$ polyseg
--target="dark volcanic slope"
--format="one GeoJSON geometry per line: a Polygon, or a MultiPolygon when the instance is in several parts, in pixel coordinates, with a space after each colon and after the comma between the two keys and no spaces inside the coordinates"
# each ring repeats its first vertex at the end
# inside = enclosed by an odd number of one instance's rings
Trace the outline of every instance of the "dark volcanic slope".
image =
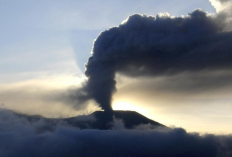
{"type": "Polygon", "coordinates": [[[136,126],[143,124],[150,124],[155,127],[165,127],[165,126],[142,115],[134,111],[114,111],[110,113],[101,111],[97,111],[89,115],[73,117],[69,118],[46,118],[39,116],[30,116],[22,114],[16,113],[14,113],[17,117],[24,118],[31,122],[43,121],[46,125],[42,128],[40,129],[45,130],[52,130],[52,126],[62,123],[62,124],[80,128],[81,129],[97,129],[104,130],[111,129],[113,126],[113,120],[114,118],[122,120],[123,123],[126,129],[132,129],[136,126]]]}
{"type": "Polygon", "coordinates": [[[150,123],[150,124],[158,126],[165,126],[161,124],[150,119],[149,119],[146,117],[134,111],[114,111],[114,114],[116,118],[119,118],[125,120],[124,123],[125,121],[125,126],[131,128],[129,127],[133,127],[133,125],[146,124],[150,123]]]}
{"type": "Polygon", "coordinates": [[[78,121],[77,123],[77,117],[68,118],[64,119],[63,120],[67,122],[67,123],[77,127],[79,127],[83,129],[87,128],[102,129],[108,129],[112,128],[113,117],[117,118],[122,120],[124,124],[127,129],[131,129],[135,126],[142,124],[150,124],[154,126],[165,127],[165,126],[159,123],[149,119],[146,117],[134,111],[113,111],[112,113],[108,113],[101,111],[97,111],[88,116],[91,116],[95,117],[95,121],[78,121]]]}

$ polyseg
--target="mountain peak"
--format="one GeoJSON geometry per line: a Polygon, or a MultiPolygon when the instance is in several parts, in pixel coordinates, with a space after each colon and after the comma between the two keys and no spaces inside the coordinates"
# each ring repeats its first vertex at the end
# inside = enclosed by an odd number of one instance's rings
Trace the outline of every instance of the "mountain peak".
{"type": "Polygon", "coordinates": [[[102,111],[95,111],[95,112],[91,114],[94,115],[96,119],[96,127],[99,127],[103,129],[109,129],[110,126],[108,125],[113,121],[113,117],[117,119],[123,120],[122,121],[127,129],[131,129],[136,126],[144,124],[150,124],[154,126],[161,127],[165,127],[164,125],[150,119],[142,115],[135,111],[116,110],[115,110],[111,112],[110,113],[102,111]]]}
{"type": "Polygon", "coordinates": [[[146,117],[135,111],[131,111],[117,110],[109,112],[101,111],[96,111],[88,115],[85,115],[67,118],[47,118],[37,115],[28,115],[8,110],[2,110],[2,115],[7,113],[15,116],[15,118],[22,118],[27,120],[32,123],[42,120],[46,123],[46,126],[59,124],[61,122],[70,126],[76,127],[82,129],[96,129],[105,130],[112,129],[114,124],[114,120],[119,120],[122,124],[125,129],[132,129],[136,127],[137,126],[147,124],[151,125],[154,127],[167,127],[163,125],[146,117]]]}

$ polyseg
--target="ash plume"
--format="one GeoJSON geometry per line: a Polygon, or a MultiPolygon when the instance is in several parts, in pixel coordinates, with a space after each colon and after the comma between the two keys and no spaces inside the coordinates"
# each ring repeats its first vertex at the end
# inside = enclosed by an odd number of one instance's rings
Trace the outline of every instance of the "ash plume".
{"type": "Polygon", "coordinates": [[[115,73],[119,73],[131,77],[138,77],[142,76],[149,77],[153,77],[163,75],[167,76],[177,74],[185,71],[194,72],[204,70],[212,71],[213,70],[230,70],[232,66],[231,58],[232,60],[232,44],[232,32],[226,30],[225,23],[219,23],[222,19],[215,14],[210,14],[198,9],[186,16],[180,17],[172,17],[168,14],[159,14],[156,16],[149,16],[136,14],[129,17],[127,20],[117,27],[114,27],[101,33],[96,40],[92,51],[92,55],[89,59],[86,65],[86,71],[85,73],[88,78],[85,89],[89,97],[94,98],[106,112],[112,110],[111,106],[112,96],[116,89],[115,73]]]}
{"type": "Polygon", "coordinates": [[[210,0],[211,4],[213,5],[216,10],[218,19],[218,22],[222,25],[224,25],[225,29],[225,30],[230,31],[232,31],[231,27],[232,25],[232,1],[230,0],[210,0]]]}

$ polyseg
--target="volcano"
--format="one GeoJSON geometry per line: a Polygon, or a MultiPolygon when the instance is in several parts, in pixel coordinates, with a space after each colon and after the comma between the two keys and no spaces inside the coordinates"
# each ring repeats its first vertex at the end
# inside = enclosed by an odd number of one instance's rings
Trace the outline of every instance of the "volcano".
{"type": "Polygon", "coordinates": [[[82,129],[92,129],[107,130],[112,128],[115,120],[118,120],[124,125],[125,129],[132,129],[138,126],[147,124],[153,127],[153,128],[160,127],[166,127],[166,126],[162,124],[152,120],[134,111],[126,111],[118,110],[116,111],[108,112],[100,111],[96,111],[91,114],[87,115],[73,117],[67,118],[46,118],[41,116],[35,115],[27,115],[13,112],[17,117],[23,118],[31,122],[37,122],[42,120],[42,121],[46,122],[47,125],[42,130],[47,131],[45,130],[50,130],[51,126],[62,123],[63,124],[74,127],[82,129]]]}
{"type": "Polygon", "coordinates": [[[110,129],[112,126],[113,120],[116,119],[121,120],[121,121],[124,125],[126,129],[132,129],[137,126],[145,124],[147,124],[151,125],[155,127],[166,127],[162,124],[147,118],[137,112],[133,111],[125,111],[119,110],[117,111],[113,111],[110,113],[102,111],[96,111],[88,116],[96,117],[94,121],[85,121],[79,122],[77,123],[76,119],[79,117],[75,117],[63,119],[63,120],[72,125],[83,129],[87,128],[105,130],[110,129]]]}

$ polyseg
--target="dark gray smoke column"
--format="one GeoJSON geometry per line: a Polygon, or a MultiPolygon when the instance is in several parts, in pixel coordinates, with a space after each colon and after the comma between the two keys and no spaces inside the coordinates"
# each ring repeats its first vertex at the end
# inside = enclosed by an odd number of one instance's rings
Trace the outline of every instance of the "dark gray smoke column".
{"type": "Polygon", "coordinates": [[[87,66],[86,64],[87,69],[85,73],[89,78],[87,84],[86,88],[90,97],[92,97],[99,103],[102,108],[103,109],[108,112],[112,111],[111,104],[112,95],[115,90],[116,90],[115,85],[116,85],[116,81],[114,80],[115,76],[115,70],[114,63],[110,61],[100,61],[101,59],[97,57],[92,56],[93,57],[90,57],[87,66]]]}
{"type": "Polygon", "coordinates": [[[129,17],[127,21],[116,27],[110,29],[101,33],[98,37],[94,44],[92,57],[91,55],[86,66],[86,75],[89,79],[86,85],[86,89],[89,96],[95,99],[106,112],[112,110],[111,105],[112,95],[116,89],[115,73],[117,72],[132,77],[146,76],[153,77],[159,75],[171,75],[186,71],[190,72],[202,70],[220,70],[231,69],[232,65],[232,36],[231,32],[227,32],[223,31],[224,27],[217,22],[223,20],[214,15],[209,15],[201,10],[197,10],[184,17],[171,17],[168,15],[158,15],[155,17],[143,15],[133,15],[129,17]]]}

